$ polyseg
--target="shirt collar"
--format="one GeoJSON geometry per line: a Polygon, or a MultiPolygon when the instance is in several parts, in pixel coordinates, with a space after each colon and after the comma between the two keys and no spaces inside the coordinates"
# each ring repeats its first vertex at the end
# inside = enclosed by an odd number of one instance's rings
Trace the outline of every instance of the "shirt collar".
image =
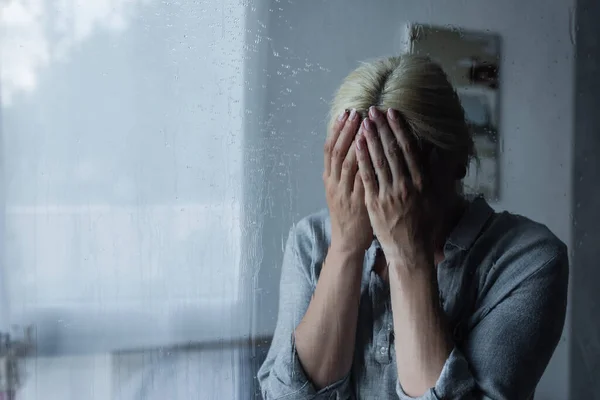
{"type": "Polygon", "coordinates": [[[469,250],[482,231],[489,218],[494,214],[494,211],[482,196],[477,196],[469,200],[469,205],[448,238],[446,243],[464,251],[469,250]]]}

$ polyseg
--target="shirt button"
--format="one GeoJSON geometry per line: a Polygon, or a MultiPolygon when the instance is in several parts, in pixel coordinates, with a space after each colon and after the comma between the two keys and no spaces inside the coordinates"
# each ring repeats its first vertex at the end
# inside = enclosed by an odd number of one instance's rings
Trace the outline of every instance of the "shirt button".
{"type": "Polygon", "coordinates": [[[384,355],[387,353],[387,347],[382,347],[380,348],[380,352],[383,356],[384,355]]]}

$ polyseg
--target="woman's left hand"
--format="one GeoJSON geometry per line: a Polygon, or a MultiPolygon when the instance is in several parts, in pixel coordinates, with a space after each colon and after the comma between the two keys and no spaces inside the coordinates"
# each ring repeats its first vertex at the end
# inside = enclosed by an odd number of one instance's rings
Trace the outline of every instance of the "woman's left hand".
{"type": "Polygon", "coordinates": [[[430,199],[427,195],[427,186],[413,137],[406,134],[398,111],[390,109],[385,115],[374,107],[369,109],[369,117],[364,120],[360,128],[356,141],[360,174],[365,188],[365,200],[371,224],[388,262],[411,268],[421,261],[433,261],[432,237],[433,217],[433,209],[430,199]]]}

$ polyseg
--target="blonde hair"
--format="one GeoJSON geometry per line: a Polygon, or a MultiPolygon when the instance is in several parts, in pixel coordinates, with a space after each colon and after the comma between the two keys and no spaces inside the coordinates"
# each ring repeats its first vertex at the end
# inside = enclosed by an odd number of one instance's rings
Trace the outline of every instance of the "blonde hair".
{"type": "Polygon", "coordinates": [[[415,135],[421,143],[428,142],[440,150],[466,171],[472,158],[476,157],[473,139],[465,119],[465,114],[458,96],[441,67],[427,57],[406,54],[363,63],[346,77],[336,94],[332,104],[329,125],[329,129],[337,117],[345,110],[356,109],[362,117],[366,117],[370,106],[374,106],[385,113],[390,108],[398,110],[402,116],[410,134],[415,135]]]}

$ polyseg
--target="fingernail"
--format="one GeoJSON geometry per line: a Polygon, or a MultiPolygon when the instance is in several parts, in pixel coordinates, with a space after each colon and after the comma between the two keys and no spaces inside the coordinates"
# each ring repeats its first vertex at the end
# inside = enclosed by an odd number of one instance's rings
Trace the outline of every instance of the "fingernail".
{"type": "Polygon", "coordinates": [[[369,114],[371,118],[378,118],[380,114],[378,109],[374,106],[371,106],[369,109],[369,114]]]}
{"type": "Polygon", "coordinates": [[[368,131],[371,131],[372,129],[372,124],[369,118],[365,118],[363,122],[363,124],[364,128],[368,131]]]}
{"type": "Polygon", "coordinates": [[[398,119],[398,112],[395,110],[391,108],[388,109],[388,114],[389,118],[395,121],[399,120],[398,119]]]}
{"type": "Polygon", "coordinates": [[[348,110],[344,110],[340,115],[339,114],[338,121],[342,121],[346,118],[348,110]]]}
{"type": "Polygon", "coordinates": [[[355,120],[357,114],[356,109],[353,108],[350,113],[350,120],[355,120]]]}

